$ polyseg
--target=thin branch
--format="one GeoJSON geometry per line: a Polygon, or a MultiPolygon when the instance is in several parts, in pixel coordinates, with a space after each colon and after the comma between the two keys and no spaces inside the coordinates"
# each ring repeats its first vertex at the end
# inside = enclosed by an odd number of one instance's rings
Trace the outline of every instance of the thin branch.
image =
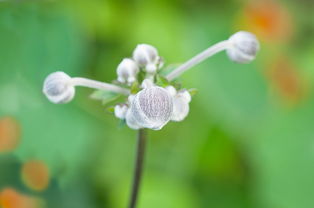
{"type": "Polygon", "coordinates": [[[143,165],[145,153],[146,141],[147,133],[145,129],[141,129],[138,131],[138,135],[137,140],[138,138],[137,145],[136,158],[135,165],[133,181],[130,199],[128,208],[135,208],[137,202],[140,185],[142,176],[143,165]]]}
{"type": "Polygon", "coordinates": [[[102,82],[88,79],[79,77],[75,77],[71,79],[71,84],[73,84],[75,86],[80,86],[92,88],[103,90],[110,91],[127,95],[131,94],[130,93],[130,91],[128,89],[112,84],[102,82]]]}
{"type": "Polygon", "coordinates": [[[208,48],[202,52],[192,58],[175,69],[166,76],[166,78],[170,81],[174,79],[180,75],[184,72],[189,69],[208,58],[219,52],[224,50],[228,48],[229,44],[229,41],[227,40],[223,41],[222,41],[208,48]]]}

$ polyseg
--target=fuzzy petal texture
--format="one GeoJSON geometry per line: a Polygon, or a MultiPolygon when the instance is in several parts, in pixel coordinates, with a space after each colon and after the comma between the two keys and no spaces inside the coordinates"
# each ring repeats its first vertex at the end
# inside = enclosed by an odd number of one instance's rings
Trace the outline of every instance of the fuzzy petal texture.
{"type": "Polygon", "coordinates": [[[168,92],[164,88],[154,86],[152,87],[146,88],[142,90],[136,95],[132,101],[129,114],[127,120],[133,121],[131,123],[141,127],[142,128],[147,128],[156,130],[160,130],[162,127],[168,123],[171,117],[173,109],[173,102],[172,98],[168,92]]]}
{"type": "Polygon", "coordinates": [[[173,112],[171,118],[171,120],[177,122],[181,121],[185,119],[189,112],[189,104],[191,100],[191,97],[188,91],[185,90],[178,93],[178,94],[173,97],[173,112]]]}
{"type": "Polygon", "coordinates": [[[60,71],[61,72],[56,72],[52,73],[45,79],[43,87],[43,92],[50,101],[57,104],[70,102],[73,98],[75,94],[75,89],[73,85],[71,83],[71,77],[69,76],[65,73],[60,71]]]}
{"type": "Polygon", "coordinates": [[[234,34],[229,38],[230,46],[227,50],[226,49],[227,54],[232,61],[239,63],[248,63],[255,59],[257,52],[260,48],[259,43],[255,35],[251,33],[243,31],[241,31],[234,34]]]}

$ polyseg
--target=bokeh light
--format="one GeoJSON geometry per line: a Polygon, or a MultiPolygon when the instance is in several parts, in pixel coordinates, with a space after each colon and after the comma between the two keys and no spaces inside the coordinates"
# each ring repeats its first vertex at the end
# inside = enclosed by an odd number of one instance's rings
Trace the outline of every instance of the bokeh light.
{"type": "Polygon", "coordinates": [[[49,185],[50,177],[49,170],[47,166],[44,162],[36,160],[31,160],[23,164],[21,172],[23,181],[29,188],[37,191],[41,191],[45,190],[48,186],[49,185]]]}
{"type": "Polygon", "coordinates": [[[20,125],[17,120],[12,117],[3,117],[1,118],[0,119],[0,153],[3,152],[8,152],[14,150],[18,145],[20,141],[20,125]]]}
{"type": "Polygon", "coordinates": [[[303,80],[299,71],[296,67],[292,62],[290,58],[284,56],[280,56],[271,63],[269,67],[264,71],[268,71],[268,75],[272,85],[274,86],[275,90],[279,95],[281,97],[287,100],[288,101],[296,102],[301,100],[305,95],[306,89],[305,90],[306,84],[304,80],[303,80]]]}
{"type": "Polygon", "coordinates": [[[283,3],[279,1],[273,0],[265,0],[263,1],[246,1],[248,2],[244,7],[239,16],[237,24],[241,27],[246,30],[251,31],[257,35],[261,39],[265,41],[279,42],[283,42],[290,39],[293,33],[294,25],[292,17],[283,3]]]}
{"type": "Polygon", "coordinates": [[[41,208],[42,202],[40,202],[40,200],[33,197],[28,196],[20,193],[14,189],[9,187],[5,188],[0,192],[0,207],[5,208],[41,208]]]}

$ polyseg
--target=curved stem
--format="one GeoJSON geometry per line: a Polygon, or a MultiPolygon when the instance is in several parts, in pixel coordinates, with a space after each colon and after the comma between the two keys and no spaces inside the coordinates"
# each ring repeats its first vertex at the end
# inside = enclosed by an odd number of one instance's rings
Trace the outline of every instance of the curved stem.
{"type": "Polygon", "coordinates": [[[143,165],[145,152],[146,140],[146,130],[144,129],[140,129],[139,128],[137,140],[138,138],[137,145],[136,157],[135,166],[131,194],[128,208],[135,208],[137,202],[139,189],[142,176],[143,165]]]}
{"type": "Polygon", "coordinates": [[[81,86],[86,87],[93,88],[97,89],[110,91],[127,95],[131,94],[130,93],[130,91],[128,89],[120,87],[116,85],[102,82],[97,81],[84,78],[76,77],[75,77],[71,79],[71,84],[73,84],[75,86],[81,86]]]}
{"type": "Polygon", "coordinates": [[[224,50],[228,48],[229,44],[229,42],[230,41],[226,40],[215,44],[192,58],[178,67],[167,75],[166,78],[170,81],[174,79],[180,75],[187,70],[201,62],[219,52],[224,50]]]}

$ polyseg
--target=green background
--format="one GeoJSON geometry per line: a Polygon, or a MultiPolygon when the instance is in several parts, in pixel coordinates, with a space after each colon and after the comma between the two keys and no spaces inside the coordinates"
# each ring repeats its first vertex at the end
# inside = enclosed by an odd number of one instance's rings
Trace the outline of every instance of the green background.
{"type": "Polygon", "coordinates": [[[89,89],[79,88],[73,102],[63,105],[56,105],[49,102],[42,93],[43,80],[51,72],[62,70],[72,76],[85,77],[107,82],[116,79],[116,68],[123,57],[129,57],[137,44],[146,43],[154,45],[168,65],[181,63],[218,41],[227,39],[232,33],[243,29],[256,33],[261,42],[261,49],[254,63],[242,65],[231,62],[224,52],[213,57],[183,74],[180,80],[186,88],[197,88],[198,92],[191,103],[189,116],[181,123],[170,123],[160,131],[150,131],[143,182],[139,200],[138,208],[314,208],[314,57],[314,3],[310,0],[291,1],[193,0],[62,0],[22,1],[0,1],[0,118],[7,116],[17,119],[20,124],[22,132],[19,145],[14,151],[0,154],[0,188],[13,187],[20,192],[41,198],[47,207],[66,208],[96,208],[100,207],[117,208],[126,207],[130,190],[136,142],[136,131],[120,126],[118,119],[106,112],[104,106],[88,97],[93,92],[89,89]],[[50,168],[50,184],[46,190],[39,192],[29,189],[20,178],[21,164],[32,159],[41,160],[50,168]],[[255,12],[247,12],[250,5],[269,9],[270,14],[266,12],[267,22],[253,20],[255,12]]]}

